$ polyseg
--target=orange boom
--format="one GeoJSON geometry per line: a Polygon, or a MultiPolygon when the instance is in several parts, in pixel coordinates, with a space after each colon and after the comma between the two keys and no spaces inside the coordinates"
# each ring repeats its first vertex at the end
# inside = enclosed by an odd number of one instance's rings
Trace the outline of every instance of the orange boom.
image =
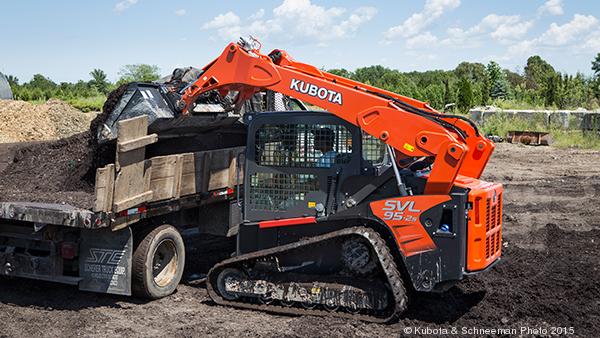
{"type": "Polygon", "coordinates": [[[243,223],[239,226],[237,256],[214,266],[208,277],[209,293],[218,304],[288,313],[319,314],[327,310],[341,316],[350,316],[373,321],[390,321],[405,310],[407,302],[406,282],[418,291],[443,291],[468,274],[487,269],[499,260],[501,244],[502,186],[478,180],[494,149],[493,143],[480,134],[473,122],[461,116],[442,114],[423,102],[325,72],[311,65],[296,61],[284,50],[274,50],[266,56],[253,44],[242,40],[228,45],[219,57],[203,68],[200,77],[184,90],[177,105],[184,114],[190,114],[199,95],[216,90],[223,96],[235,93],[237,107],[260,92],[273,91],[322,108],[327,112],[294,111],[255,114],[248,117],[248,135],[243,203],[243,223]],[[323,156],[331,162],[322,166],[323,156]]]}

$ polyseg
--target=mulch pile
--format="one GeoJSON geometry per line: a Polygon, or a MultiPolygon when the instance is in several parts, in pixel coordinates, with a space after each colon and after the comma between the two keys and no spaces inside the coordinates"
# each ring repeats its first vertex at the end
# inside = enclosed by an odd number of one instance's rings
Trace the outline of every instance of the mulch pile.
{"type": "Polygon", "coordinates": [[[64,203],[87,209],[92,207],[94,202],[94,178],[95,168],[93,168],[94,150],[94,139],[89,131],[63,139],[33,144],[17,149],[14,154],[14,159],[0,175],[0,201],[27,202],[64,203]]]}
{"type": "Polygon", "coordinates": [[[0,100],[0,143],[54,140],[64,138],[83,132],[89,129],[91,120],[97,115],[94,113],[84,113],[64,102],[56,99],[52,99],[42,104],[33,104],[28,102],[12,100],[0,100]]]}
{"type": "MultiPolygon", "coordinates": [[[[56,140],[20,144],[0,145],[8,150],[2,151],[4,156],[10,157],[5,169],[0,174],[0,201],[56,203],[69,204],[80,208],[91,209],[95,200],[94,188],[95,174],[97,168],[114,161],[114,146],[97,144],[96,134],[97,126],[104,121],[125,90],[126,85],[119,88],[110,94],[103,108],[103,113],[97,115],[93,121],[87,123],[86,130],[77,134],[56,140]]],[[[50,112],[50,116],[59,116],[64,112],[65,122],[55,129],[64,132],[78,123],[69,118],[72,107],[61,105],[55,105],[50,112]],[[64,107],[62,111],[57,109],[64,107]]],[[[14,105],[20,106],[21,102],[14,105]]]]}

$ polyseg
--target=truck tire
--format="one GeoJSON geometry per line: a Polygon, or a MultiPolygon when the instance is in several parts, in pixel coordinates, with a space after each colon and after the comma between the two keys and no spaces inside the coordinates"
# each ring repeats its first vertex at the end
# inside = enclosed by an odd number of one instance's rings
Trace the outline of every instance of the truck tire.
{"type": "Polygon", "coordinates": [[[183,240],[180,234],[175,227],[165,224],[140,234],[136,241],[132,263],[132,291],[135,296],[151,299],[157,299],[168,296],[174,292],[181,279],[183,273],[185,262],[185,249],[183,240]]]}

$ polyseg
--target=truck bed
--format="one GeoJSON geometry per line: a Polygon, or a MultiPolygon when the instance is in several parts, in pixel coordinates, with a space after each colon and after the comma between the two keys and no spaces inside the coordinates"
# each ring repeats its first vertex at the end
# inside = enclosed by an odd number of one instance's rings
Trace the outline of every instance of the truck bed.
{"type": "MultiPolygon", "coordinates": [[[[78,191],[44,191],[50,198],[38,198],[42,193],[35,182],[43,182],[48,179],[48,168],[44,167],[44,163],[52,163],[51,159],[40,159],[34,157],[47,152],[34,152],[28,167],[37,169],[32,173],[23,173],[24,178],[17,180],[11,178],[15,190],[5,189],[0,204],[0,219],[88,229],[95,229],[109,227],[118,230],[136,222],[143,218],[156,216],[213,202],[214,198],[230,194],[240,182],[243,176],[242,168],[238,164],[238,157],[245,152],[245,147],[231,147],[209,150],[147,157],[145,153],[146,146],[157,142],[157,134],[147,134],[147,116],[141,116],[119,122],[115,162],[95,170],[95,183],[90,194],[93,203],[78,203],[78,191]],[[22,192],[18,188],[26,185],[31,188],[22,192]]],[[[0,148],[0,158],[9,164],[13,161],[15,150],[23,145],[11,144],[0,148]]],[[[66,171],[60,173],[62,177],[74,179],[79,172],[66,171]]],[[[61,153],[67,151],[64,146],[55,151],[61,153]]],[[[67,167],[72,166],[68,160],[60,166],[67,167]]],[[[57,186],[55,181],[51,187],[57,186]]],[[[2,167],[0,162],[0,176],[2,167]]]]}
{"type": "Polygon", "coordinates": [[[100,228],[109,226],[109,220],[106,213],[102,212],[96,213],[90,210],[76,207],[71,205],[65,204],[25,202],[0,202],[0,219],[33,222],[33,223],[59,225],[73,227],[92,229],[100,228]]]}

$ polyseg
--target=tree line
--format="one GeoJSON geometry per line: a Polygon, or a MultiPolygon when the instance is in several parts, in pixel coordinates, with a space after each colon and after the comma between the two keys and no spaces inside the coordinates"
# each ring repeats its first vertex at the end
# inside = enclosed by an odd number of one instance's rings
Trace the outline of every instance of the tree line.
{"type": "Polygon", "coordinates": [[[592,62],[592,76],[586,76],[580,72],[574,75],[558,72],[546,61],[539,56],[529,57],[522,73],[514,72],[500,67],[498,63],[491,61],[486,65],[479,63],[462,62],[452,71],[435,70],[422,72],[402,72],[381,66],[374,66],[359,68],[352,72],[345,69],[333,69],[329,71],[335,74],[403,95],[427,102],[433,107],[439,109],[455,109],[461,112],[466,112],[473,106],[497,105],[504,108],[522,108],[573,109],[577,108],[596,109],[600,107],[600,52],[592,62]]]}
{"type": "Polygon", "coordinates": [[[56,83],[49,78],[41,74],[35,74],[29,82],[20,83],[19,78],[8,74],[7,78],[15,98],[26,101],[32,101],[47,100],[51,98],[57,98],[69,101],[74,99],[87,98],[104,97],[121,84],[136,81],[153,81],[160,78],[160,69],[156,65],[138,64],[133,65],[126,65],[121,68],[119,72],[119,80],[114,83],[109,81],[106,73],[100,69],[94,69],[89,74],[89,80],[80,80],[74,83],[66,82],[56,83]]]}
{"type": "MultiPolygon", "coordinates": [[[[456,110],[464,113],[473,106],[482,105],[497,105],[503,108],[528,108],[573,109],[581,107],[588,109],[596,109],[600,107],[600,52],[592,62],[592,76],[587,76],[579,72],[574,75],[558,72],[546,61],[539,56],[529,57],[523,71],[519,73],[502,68],[493,60],[486,65],[479,63],[461,62],[453,71],[436,70],[421,72],[402,72],[378,65],[359,68],[354,71],[343,69],[328,70],[335,74],[362,82],[387,90],[428,102],[433,107],[442,110],[456,110]]],[[[22,83],[14,76],[7,77],[16,98],[28,101],[46,100],[52,98],[58,98],[70,101],[82,98],[98,98],[96,105],[100,105],[107,94],[121,84],[134,81],[154,81],[160,77],[160,70],[156,65],[138,64],[123,66],[119,72],[119,80],[115,83],[108,82],[106,73],[100,69],[91,70],[89,81],[81,80],[75,83],[62,82],[56,83],[41,74],[37,74],[28,82],[22,83]]]]}

